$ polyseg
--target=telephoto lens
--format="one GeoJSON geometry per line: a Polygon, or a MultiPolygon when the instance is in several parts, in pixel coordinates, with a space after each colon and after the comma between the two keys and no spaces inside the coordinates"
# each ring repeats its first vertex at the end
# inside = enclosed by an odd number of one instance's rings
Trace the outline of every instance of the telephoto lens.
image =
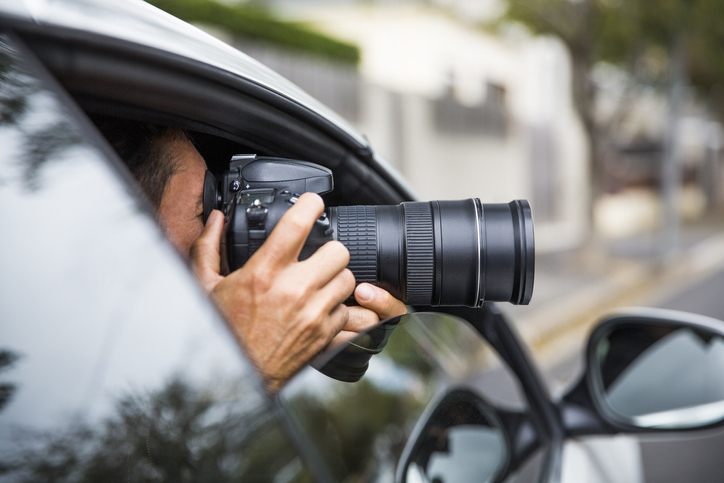
{"type": "MultiPolygon", "coordinates": [[[[339,240],[350,252],[349,266],[358,283],[367,282],[380,286],[409,305],[479,307],[484,301],[504,301],[516,304],[528,304],[532,295],[534,275],[534,240],[531,210],[527,200],[518,200],[505,204],[483,204],[478,198],[453,201],[405,202],[398,205],[342,206],[329,208],[314,224],[299,257],[304,259],[329,240],[339,240]]],[[[303,161],[243,154],[232,157],[228,171],[218,180],[211,172],[207,172],[204,185],[204,222],[214,208],[223,210],[227,223],[225,262],[231,272],[241,267],[263,244],[280,219],[303,192],[328,193],[334,189],[332,172],[328,168],[303,161]]]]}
{"type": "Polygon", "coordinates": [[[478,307],[485,301],[502,301],[514,304],[528,304],[532,295],[534,276],[534,240],[531,208],[526,200],[516,200],[506,204],[482,204],[478,198],[455,201],[407,202],[394,206],[341,206],[328,209],[334,238],[344,244],[350,252],[349,268],[355,276],[357,283],[367,282],[380,286],[410,305],[478,307]]]}

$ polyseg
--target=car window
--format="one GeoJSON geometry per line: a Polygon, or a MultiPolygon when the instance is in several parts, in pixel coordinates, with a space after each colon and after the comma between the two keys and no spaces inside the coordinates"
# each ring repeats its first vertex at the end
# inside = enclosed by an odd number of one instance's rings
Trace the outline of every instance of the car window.
{"type": "Polygon", "coordinates": [[[513,378],[493,348],[464,320],[444,314],[420,313],[402,317],[399,323],[359,336],[329,362],[313,364],[321,370],[309,367],[298,374],[280,393],[280,402],[330,471],[332,481],[357,481],[380,482],[392,481],[405,446],[416,425],[431,402],[452,387],[465,387],[480,395],[497,408],[513,409],[525,406],[513,378]],[[384,347],[370,357],[361,358],[360,347],[384,347]],[[504,388],[498,394],[488,391],[494,385],[504,388]]]}
{"type": "Polygon", "coordinates": [[[96,142],[91,126],[22,47],[0,32],[0,277],[0,470],[11,481],[311,481],[311,476],[277,417],[278,413],[227,328],[144,207],[132,195],[133,190],[96,142]]]}

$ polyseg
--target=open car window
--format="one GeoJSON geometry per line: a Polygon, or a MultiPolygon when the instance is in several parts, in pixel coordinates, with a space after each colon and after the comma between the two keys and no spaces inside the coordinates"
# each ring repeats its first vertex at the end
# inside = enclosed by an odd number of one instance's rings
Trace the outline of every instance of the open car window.
{"type": "Polygon", "coordinates": [[[311,481],[310,474],[282,427],[256,376],[225,325],[146,210],[132,195],[133,188],[93,140],[98,139],[89,122],[75,115],[80,112],[25,49],[0,31],[0,275],[0,468],[11,481],[65,480],[80,481],[132,481],[136,480],[199,481],[311,481]]]}
{"type": "MultiPolygon", "coordinates": [[[[329,469],[331,481],[350,481],[344,478],[373,482],[393,481],[404,454],[409,452],[419,427],[430,407],[453,388],[464,388],[500,410],[524,410],[526,406],[514,378],[492,347],[463,319],[439,313],[413,313],[384,323],[357,337],[342,347],[331,349],[294,377],[280,393],[280,401],[299,431],[308,437],[310,450],[315,452],[329,469]]],[[[503,455],[504,438],[500,435],[487,446],[489,455],[503,455]]],[[[505,469],[505,462],[501,460],[498,470],[501,475],[505,469]]]]}

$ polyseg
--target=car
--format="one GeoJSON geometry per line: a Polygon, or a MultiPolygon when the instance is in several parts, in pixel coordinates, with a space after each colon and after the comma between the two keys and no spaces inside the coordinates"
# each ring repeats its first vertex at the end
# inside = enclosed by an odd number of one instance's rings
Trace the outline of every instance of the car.
{"type": "Polygon", "coordinates": [[[553,398],[512,324],[493,302],[476,308],[415,306],[410,314],[384,322],[345,345],[322,352],[277,394],[268,394],[230,329],[195,281],[186,264],[167,241],[129,172],[93,123],[98,116],[182,126],[190,132],[212,171],[223,172],[234,154],[247,154],[307,160],[332,171],[336,188],[324,197],[327,205],[393,205],[416,199],[409,187],[352,127],[300,89],[240,52],[141,1],[62,0],[0,0],[0,338],[0,481],[174,481],[347,482],[540,481],[642,481],[639,455],[624,441],[609,447],[608,459],[574,447],[578,438],[597,435],[615,442],[615,435],[706,429],[724,425],[724,323],[710,318],[665,310],[629,310],[603,319],[588,339],[585,374],[560,398],[553,398]]]}

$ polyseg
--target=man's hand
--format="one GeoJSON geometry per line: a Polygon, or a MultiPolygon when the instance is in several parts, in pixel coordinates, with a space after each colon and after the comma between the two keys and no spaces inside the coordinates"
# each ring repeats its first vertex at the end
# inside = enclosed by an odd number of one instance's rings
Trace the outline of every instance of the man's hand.
{"type": "Polygon", "coordinates": [[[190,261],[192,270],[198,281],[202,287],[207,293],[211,293],[218,283],[220,283],[224,278],[220,273],[220,243],[223,231],[224,223],[224,217],[222,212],[218,210],[213,210],[208,217],[206,224],[200,236],[192,244],[190,250],[190,261]]]}
{"type": "Polygon", "coordinates": [[[407,313],[407,307],[403,302],[395,298],[385,290],[367,283],[363,283],[355,288],[354,296],[359,306],[349,306],[349,319],[342,331],[332,340],[331,345],[334,346],[349,341],[362,332],[376,325],[381,321],[407,313]]]}
{"type": "Polygon", "coordinates": [[[221,213],[211,215],[204,231],[191,250],[192,267],[202,286],[209,292],[228,321],[262,376],[269,390],[273,392],[279,389],[287,379],[329,343],[348,321],[349,309],[341,303],[353,292],[355,284],[354,276],[346,267],[349,261],[349,252],[340,242],[329,242],[304,261],[298,261],[299,254],[313,225],[325,207],[319,195],[305,194],[284,215],[266,241],[244,266],[226,277],[219,275],[220,262],[219,247],[223,224],[221,213]]]}
{"type": "Polygon", "coordinates": [[[372,327],[382,320],[407,313],[406,306],[385,291],[369,284],[362,284],[354,291],[359,307],[347,307],[341,304],[354,289],[354,276],[345,268],[349,261],[348,250],[337,241],[326,244],[306,260],[299,262],[298,256],[315,221],[324,209],[319,196],[306,194],[285,214],[262,246],[242,268],[225,277],[220,275],[220,241],[223,229],[223,214],[216,210],[211,213],[203,233],[191,247],[191,266],[202,287],[209,292],[229,322],[271,391],[279,390],[286,380],[329,343],[336,344],[352,339],[360,332],[372,327]]]}

